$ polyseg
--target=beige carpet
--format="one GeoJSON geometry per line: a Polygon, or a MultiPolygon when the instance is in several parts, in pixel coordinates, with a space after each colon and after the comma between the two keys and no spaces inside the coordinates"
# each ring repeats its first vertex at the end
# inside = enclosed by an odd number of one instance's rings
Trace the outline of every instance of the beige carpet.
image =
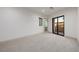
{"type": "Polygon", "coordinates": [[[42,33],[40,34],[39,34],[31,36],[18,39],[6,41],[7,42],[0,42],[0,51],[3,52],[69,52],[67,51],[71,52],[75,52],[79,51],[79,43],[76,41],[78,40],[65,38],[64,37],[56,35],[49,33],[42,33]]]}

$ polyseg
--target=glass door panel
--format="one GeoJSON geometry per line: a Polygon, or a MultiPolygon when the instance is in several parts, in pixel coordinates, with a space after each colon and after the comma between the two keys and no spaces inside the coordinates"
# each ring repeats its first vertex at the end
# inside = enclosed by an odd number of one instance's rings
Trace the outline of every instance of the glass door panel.
{"type": "Polygon", "coordinates": [[[58,20],[58,34],[63,35],[64,35],[64,21],[63,17],[59,17],[58,20]]]}
{"type": "Polygon", "coordinates": [[[57,18],[55,18],[54,21],[54,33],[57,33],[57,18]]]}

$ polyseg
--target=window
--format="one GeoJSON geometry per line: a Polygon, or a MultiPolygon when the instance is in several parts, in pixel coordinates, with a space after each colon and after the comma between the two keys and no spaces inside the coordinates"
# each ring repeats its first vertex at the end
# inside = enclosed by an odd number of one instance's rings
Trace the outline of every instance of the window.
{"type": "Polygon", "coordinates": [[[39,26],[43,26],[43,19],[39,17],[39,26]]]}

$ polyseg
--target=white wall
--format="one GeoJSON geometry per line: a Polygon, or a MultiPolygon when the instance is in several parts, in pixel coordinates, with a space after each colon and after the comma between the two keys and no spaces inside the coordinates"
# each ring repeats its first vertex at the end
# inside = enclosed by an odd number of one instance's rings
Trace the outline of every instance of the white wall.
{"type": "Polygon", "coordinates": [[[79,6],[78,9],[78,15],[77,26],[77,38],[79,42],[79,6]]]}
{"type": "Polygon", "coordinates": [[[51,14],[53,15],[49,17],[48,22],[48,31],[51,32],[52,32],[52,18],[55,17],[63,15],[65,16],[65,36],[67,36],[75,38],[77,37],[77,27],[76,29],[77,25],[76,27],[77,19],[77,8],[68,8],[68,9],[61,11],[55,12],[57,13],[51,14]]]}
{"type": "Polygon", "coordinates": [[[44,28],[43,27],[39,27],[39,21],[38,17],[40,17],[40,15],[36,14],[31,12],[26,9],[20,8],[0,8],[0,41],[3,41],[17,38],[31,35],[45,31],[44,30],[44,28]]]}

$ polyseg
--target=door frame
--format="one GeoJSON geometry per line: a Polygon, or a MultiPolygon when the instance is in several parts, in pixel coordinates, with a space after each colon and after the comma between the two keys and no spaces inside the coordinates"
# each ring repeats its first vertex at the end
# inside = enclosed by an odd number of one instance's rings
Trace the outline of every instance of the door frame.
{"type": "Polygon", "coordinates": [[[65,29],[65,21],[64,17],[65,19],[64,15],[60,15],[62,16],[59,16],[52,18],[52,33],[59,35],[64,36],[65,32],[64,33],[65,29]],[[64,22],[63,27],[64,25],[63,31],[64,29],[63,34],[64,35],[58,34],[58,18],[61,18],[59,17],[63,17],[64,22]],[[57,18],[57,33],[54,32],[54,19],[57,18]]]}

